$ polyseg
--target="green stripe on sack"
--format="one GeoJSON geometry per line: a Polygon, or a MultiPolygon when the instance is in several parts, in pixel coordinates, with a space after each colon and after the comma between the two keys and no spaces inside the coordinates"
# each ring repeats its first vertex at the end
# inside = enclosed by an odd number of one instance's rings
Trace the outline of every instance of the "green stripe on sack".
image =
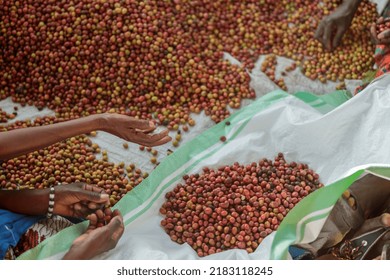
{"type": "Polygon", "coordinates": [[[331,111],[340,105],[349,100],[352,96],[348,91],[344,90],[340,90],[327,94],[321,95],[317,95],[307,92],[297,92],[293,94],[296,97],[316,109],[323,114],[325,114],[331,111]]]}
{"type": "Polygon", "coordinates": [[[388,180],[390,177],[390,168],[388,167],[371,167],[367,169],[369,170],[368,171],[378,176],[387,178],[388,180]]]}
{"type": "Polygon", "coordinates": [[[278,260],[288,258],[288,249],[290,245],[297,244],[303,240],[306,227],[307,227],[308,223],[318,220],[324,219],[330,212],[331,208],[350,185],[363,174],[364,170],[359,170],[351,175],[322,188],[315,191],[303,199],[289,212],[280,225],[275,235],[271,248],[271,259],[278,260]],[[314,212],[318,212],[318,214],[311,216],[314,212]],[[298,233],[301,233],[298,237],[298,233]]]}

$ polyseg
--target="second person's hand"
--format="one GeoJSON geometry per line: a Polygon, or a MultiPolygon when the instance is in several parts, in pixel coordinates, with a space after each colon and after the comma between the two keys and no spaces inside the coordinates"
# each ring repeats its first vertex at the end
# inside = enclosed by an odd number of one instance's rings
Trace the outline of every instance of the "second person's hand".
{"type": "Polygon", "coordinates": [[[320,22],[317,29],[315,33],[315,38],[321,42],[326,49],[330,51],[334,49],[340,45],[343,36],[350,26],[356,11],[361,1],[362,0],[343,0],[343,2],[335,11],[325,18],[320,22]]]}

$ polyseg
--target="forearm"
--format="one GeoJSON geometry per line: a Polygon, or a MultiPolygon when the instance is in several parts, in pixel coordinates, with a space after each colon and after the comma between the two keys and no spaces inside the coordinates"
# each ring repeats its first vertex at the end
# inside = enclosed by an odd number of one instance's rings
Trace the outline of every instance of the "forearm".
{"type": "Polygon", "coordinates": [[[18,191],[8,190],[0,190],[0,209],[4,209],[13,212],[21,214],[32,215],[44,215],[47,213],[49,200],[49,189],[39,189],[35,190],[22,190],[18,191]]]}
{"type": "Polygon", "coordinates": [[[0,160],[7,160],[51,145],[71,137],[90,132],[94,130],[101,130],[104,123],[104,114],[100,114],[54,124],[36,127],[22,128],[0,133],[0,160]]]}

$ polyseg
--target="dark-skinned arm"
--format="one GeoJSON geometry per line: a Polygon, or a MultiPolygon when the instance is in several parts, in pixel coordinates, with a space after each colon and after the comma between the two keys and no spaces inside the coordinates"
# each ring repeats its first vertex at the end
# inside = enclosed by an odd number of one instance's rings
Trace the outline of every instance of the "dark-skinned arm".
{"type": "MultiPolygon", "coordinates": [[[[107,194],[103,193],[101,188],[83,183],[72,183],[55,187],[54,208],[53,213],[63,216],[85,218],[90,214],[101,208],[108,203],[109,197],[107,194]]],[[[35,189],[33,190],[0,190],[0,209],[4,209],[16,213],[28,215],[45,215],[48,210],[50,189],[35,189]]]]}
{"type": "Polygon", "coordinates": [[[18,191],[12,190],[0,190],[0,209],[8,210],[16,213],[30,215],[44,215],[47,213],[49,200],[49,189],[38,189],[36,190],[22,190],[18,191]]]}
{"type": "Polygon", "coordinates": [[[97,130],[101,130],[112,134],[125,140],[147,146],[156,146],[164,144],[170,141],[167,129],[157,134],[150,134],[156,127],[153,122],[146,120],[140,120],[126,115],[103,113],[54,124],[36,127],[32,127],[17,129],[0,133],[0,160],[8,160],[51,145],[71,137],[97,130]]]}
{"type": "Polygon", "coordinates": [[[315,38],[321,42],[325,48],[330,51],[336,48],[340,43],[345,33],[349,28],[352,22],[354,16],[362,0],[343,0],[343,2],[329,15],[322,20],[319,24],[317,29],[315,33],[315,38]]]}

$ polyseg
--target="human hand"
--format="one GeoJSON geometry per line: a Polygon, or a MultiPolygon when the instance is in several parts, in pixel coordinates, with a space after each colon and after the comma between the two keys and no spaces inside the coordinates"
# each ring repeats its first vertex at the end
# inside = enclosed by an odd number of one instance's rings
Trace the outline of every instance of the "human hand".
{"type": "Polygon", "coordinates": [[[390,44],[390,27],[386,27],[390,25],[390,18],[385,18],[381,17],[376,21],[378,22],[374,23],[370,26],[370,30],[371,36],[376,44],[386,45],[390,44]],[[378,31],[378,27],[380,28],[378,31]]]}
{"type": "Polygon", "coordinates": [[[77,260],[86,259],[91,259],[102,253],[114,249],[124,231],[123,219],[118,209],[111,212],[111,208],[107,208],[104,212],[100,209],[88,216],[89,221],[89,225],[85,233],[84,233],[73,241],[72,246],[64,257],[64,259],[72,260],[79,259],[77,260]],[[112,217],[108,224],[104,225],[104,220],[106,216],[112,217]]]}
{"type": "Polygon", "coordinates": [[[107,132],[117,136],[125,140],[149,147],[155,146],[162,145],[170,141],[172,139],[168,134],[168,130],[164,130],[155,134],[151,133],[156,129],[156,125],[152,121],[146,120],[142,120],[138,119],[125,115],[119,114],[105,113],[101,115],[102,121],[103,130],[107,132]]]}
{"type": "MultiPolygon", "coordinates": [[[[351,238],[353,240],[363,240],[362,243],[366,240],[372,241],[367,245],[363,246],[369,246],[366,254],[365,259],[382,259],[381,253],[383,253],[383,250],[390,240],[390,231],[386,230],[390,228],[390,213],[384,213],[376,217],[366,220],[360,228],[355,232],[351,238]],[[380,232],[377,235],[376,232],[380,232]]],[[[389,257],[387,254],[386,259],[389,257]]]]}
{"type": "Polygon", "coordinates": [[[62,185],[55,187],[55,200],[54,209],[53,213],[64,216],[75,217],[86,217],[90,214],[101,208],[109,202],[109,197],[106,193],[102,193],[103,189],[95,186],[82,183],[72,183],[70,184],[62,185]]]}
{"type": "Polygon", "coordinates": [[[342,4],[331,14],[322,20],[319,24],[314,37],[322,43],[326,49],[330,51],[337,47],[340,43],[343,36],[350,26],[358,6],[361,1],[354,0],[352,1],[348,1],[344,0],[342,4]]]}

